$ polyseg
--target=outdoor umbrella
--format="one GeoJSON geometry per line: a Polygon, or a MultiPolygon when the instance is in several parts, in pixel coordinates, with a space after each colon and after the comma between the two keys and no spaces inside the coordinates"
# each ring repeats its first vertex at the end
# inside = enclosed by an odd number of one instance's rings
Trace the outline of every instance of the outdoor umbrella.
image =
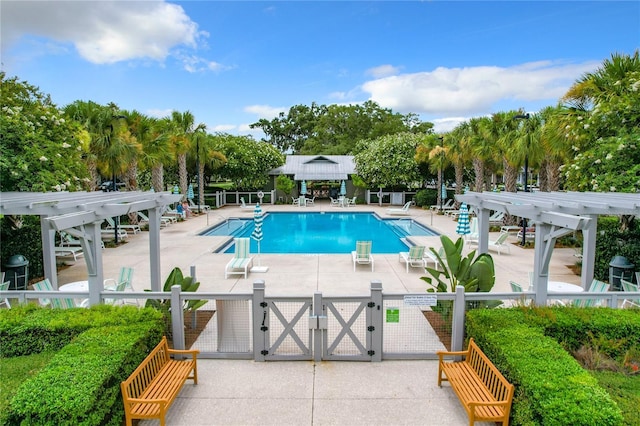
{"type": "Polygon", "coordinates": [[[460,211],[459,215],[456,229],[456,233],[460,235],[465,235],[470,234],[469,214],[467,205],[464,202],[460,207],[460,211]]]}
{"type": "Polygon", "coordinates": [[[443,201],[447,198],[447,192],[445,184],[443,182],[441,190],[441,197],[443,201]]]}
{"type": "Polygon", "coordinates": [[[260,261],[260,242],[262,241],[263,237],[262,225],[263,221],[263,215],[262,210],[259,203],[256,203],[254,210],[254,229],[251,236],[257,243],[258,251],[257,256],[257,260],[258,266],[253,267],[251,270],[253,272],[268,272],[268,267],[261,266],[260,261]]]}
{"type": "Polygon", "coordinates": [[[191,184],[189,184],[187,194],[187,198],[193,200],[194,198],[194,194],[193,185],[191,184]]]}
{"type": "Polygon", "coordinates": [[[307,187],[306,180],[303,180],[301,186],[301,194],[304,195],[307,193],[307,187]]]}
{"type": "Polygon", "coordinates": [[[340,195],[345,196],[347,191],[346,190],[346,185],[344,179],[341,183],[340,190],[340,195]]]}

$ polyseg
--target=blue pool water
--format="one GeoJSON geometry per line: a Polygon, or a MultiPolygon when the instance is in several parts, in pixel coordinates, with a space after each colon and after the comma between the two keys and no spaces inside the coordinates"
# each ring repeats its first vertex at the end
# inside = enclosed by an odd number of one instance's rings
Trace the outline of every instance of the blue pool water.
{"type": "MultiPolygon", "coordinates": [[[[432,236],[438,234],[410,219],[382,219],[371,213],[281,213],[277,212],[265,214],[263,224],[264,237],[260,244],[260,253],[334,254],[339,253],[349,253],[354,250],[357,240],[372,240],[372,253],[396,253],[409,249],[404,237],[421,235],[432,236]]],[[[218,236],[249,237],[254,228],[253,219],[228,219],[227,221],[202,233],[201,235],[218,236]]],[[[251,238],[251,253],[257,253],[257,243],[251,238]]],[[[232,245],[220,251],[231,253],[235,250],[232,245]]]]}

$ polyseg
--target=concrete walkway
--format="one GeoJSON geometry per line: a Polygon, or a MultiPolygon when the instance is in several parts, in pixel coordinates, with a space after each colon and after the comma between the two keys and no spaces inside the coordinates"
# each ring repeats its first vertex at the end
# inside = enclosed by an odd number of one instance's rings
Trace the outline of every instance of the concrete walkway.
{"type": "MultiPolygon", "coordinates": [[[[405,424],[428,425],[467,425],[468,419],[450,386],[437,387],[437,361],[384,361],[380,363],[352,362],[273,362],[259,363],[243,360],[202,360],[198,362],[199,385],[187,383],[168,414],[168,425],[387,425],[405,424]]],[[[198,236],[200,232],[229,217],[252,217],[252,210],[233,206],[216,210],[162,229],[160,238],[162,280],[177,266],[185,272],[195,265],[201,291],[249,293],[255,280],[265,280],[267,296],[292,295],[311,296],[315,290],[327,295],[368,295],[371,280],[381,280],[385,293],[424,293],[427,284],[419,278],[426,274],[417,268],[411,268],[408,274],[397,254],[375,255],[375,272],[363,266],[354,272],[350,255],[261,255],[261,264],[270,266],[267,273],[250,273],[248,278],[224,278],[224,267],[232,255],[212,253],[226,238],[198,236]]],[[[105,277],[116,277],[121,266],[135,268],[133,284],[137,291],[150,287],[148,232],[129,237],[127,243],[116,248],[105,248],[103,257],[105,277]]],[[[496,278],[495,291],[510,292],[509,279],[528,285],[528,271],[532,271],[534,250],[512,245],[510,254],[494,255],[496,278]]],[[[552,257],[549,279],[579,284],[580,279],[567,267],[575,262],[572,249],[556,249],[552,257]]],[[[455,239],[456,222],[413,206],[410,217],[455,239]]],[[[80,260],[59,273],[59,284],[87,279],[86,265],[80,260]]],[[[341,211],[327,202],[317,201],[315,207],[263,206],[264,211],[341,211]]],[[[390,217],[383,206],[356,206],[348,211],[375,211],[383,217],[390,217]]],[[[428,247],[440,247],[439,237],[423,237],[415,239],[428,247]]],[[[144,421],[141,425],[159,424],[152,421],[144,421]]]]}

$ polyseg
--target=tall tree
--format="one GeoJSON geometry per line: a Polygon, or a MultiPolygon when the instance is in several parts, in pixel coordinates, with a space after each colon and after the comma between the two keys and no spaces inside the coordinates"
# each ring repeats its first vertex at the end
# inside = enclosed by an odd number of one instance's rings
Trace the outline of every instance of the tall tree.
{"type": "Polygon", "coordinates": [[[196,126],[194,115],[189,111],[182,112],[173,111],[170,117],[173,133],[171,139],[179,170],[179,188],[181,193],[186,194],[188,186],[187,153],[191,150],[192,138],[195,132],[206,129],[205,125],[201,123],[196,126]]]}
{"type": "Polygon", "coordinates": [[[424,143],[417,146],[415,157],[416,162],[420,164],[428,164],[429,170],[433,173],[437,174],[437,204],[441,206],[443,202],[441,189],[444,183],[443,175],[445,167],[447,167],[449,163],[448,147],[445,143],[445,136],[429,135],[424,138],[424,143]]]}
{"type": "Polygon", "coordinates": [[[358,143],[354,160],[356,164],[357,173],[370,187],[394,189],[404,188],[420,181],[420,175],[418,165],[415,159],[416,149],[421,144],[423,136],[410,133],[399,133],[380,137],[371,141],[362,141],[358,143]]]}

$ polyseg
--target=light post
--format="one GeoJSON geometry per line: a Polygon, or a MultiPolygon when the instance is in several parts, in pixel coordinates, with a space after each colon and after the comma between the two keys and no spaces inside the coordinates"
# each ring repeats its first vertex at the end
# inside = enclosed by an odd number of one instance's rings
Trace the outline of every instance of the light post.
{"type": "MultiPolygon", "coordinates": [[[[527,146],[527,150],[525,150],[524,169],[524,192],[528,192],[528,143],[527,146]]],[[[527,223],[526,218],[522,217],[522,240],[520,244],[521,246],[525,246],[526,242],[526,231],[527,223]]],[[[521,119],[528,120],[530,117],[530,113],[515,115],[512,119],[521,119]]]]}
{"type": "Polygon", "coordinates": [[[444,138],[443,136],[439,136],[438,138],[440,142],[440,150],[439,157],[440,155],[439,169],[438,174],[439,172],[440,188],[439,187],[440,195],[440,211],[442,214],[443,206],[443,200],[446,196],[446,190],[443,191],[444,183],[442,166],[443,144],[444,138]],[[443,196],[444,193],[444,198],[443,196]]]}
{"type": "Polygon", "coordinates": [[[197,138],[196,141],[196,164],[197,184],[197,188],[198,194],[197,199],[198,209],[197,207],[198,215],[200,215],[200,207],[201,203],[200,196],[201,183],[200,181],[199,160],[199,138],[197,138]]]}

